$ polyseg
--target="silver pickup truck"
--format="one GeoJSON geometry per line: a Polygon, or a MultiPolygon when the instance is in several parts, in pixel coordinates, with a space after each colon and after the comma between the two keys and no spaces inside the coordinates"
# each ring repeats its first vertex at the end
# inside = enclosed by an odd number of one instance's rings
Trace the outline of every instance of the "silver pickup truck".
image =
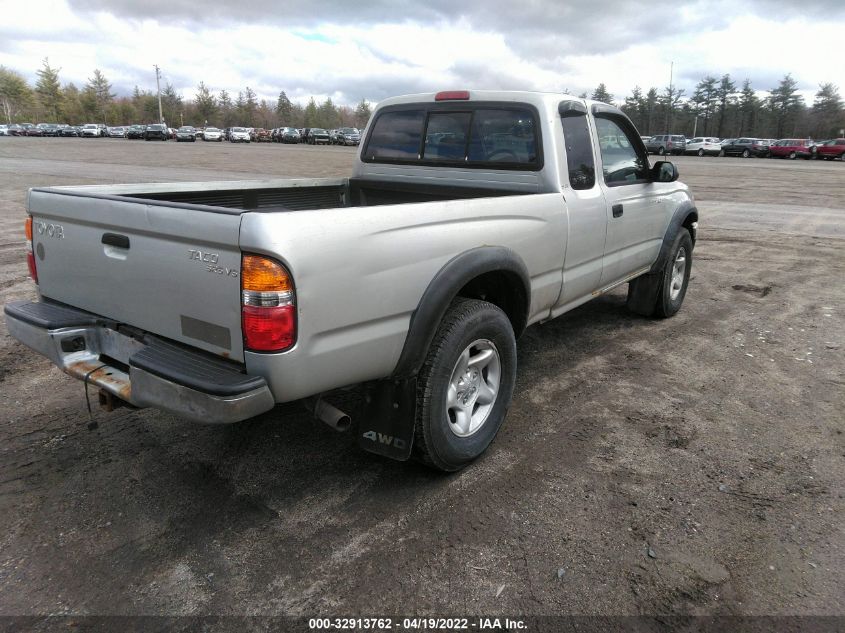
{"type": "Polygon", "coordinates": [[[416,458],[445,472],[460,469],[484,451],[496,435],[510,406],[517,365],[516,339],[528,325],[554,318],[621,284],[628,283],[628,307],[638,314],[669,318],[681,308],[689,278],[698,217],[693,198],[671,162],[650,163],[638,131],[620,109],[555,93],[455,91],[392,98],[378,105],[363,137],[351,178],[36,188],[29,190],[27,230],[29,267],[41,300],[4,306],[9,333],[100,393],[101,403],[159,408],[202,423],[231,423],[266,412],[279,403],[303,399],[318,417],[338,428],[349,426],[350,417],[327,402],[333,392],[355,386],[363,403],[354,425],[362,448],[396,459],[416,458]]]}

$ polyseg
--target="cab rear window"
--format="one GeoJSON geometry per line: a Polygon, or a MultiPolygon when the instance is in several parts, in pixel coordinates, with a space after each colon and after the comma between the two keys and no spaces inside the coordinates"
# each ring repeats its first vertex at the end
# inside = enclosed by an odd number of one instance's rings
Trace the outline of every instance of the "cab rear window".
{"type": "Polygon", "coordinates": [[[375,120],[362,156],[365,162],[400,163],[434,165],[538,170],[542,165],[536,116],[532,109],[516,107],[492,107],[481,103],[468,107],[463,103],[460,108],[449,109],[437,107],[431,109],[415,108],[383,111],[375,120]]]}

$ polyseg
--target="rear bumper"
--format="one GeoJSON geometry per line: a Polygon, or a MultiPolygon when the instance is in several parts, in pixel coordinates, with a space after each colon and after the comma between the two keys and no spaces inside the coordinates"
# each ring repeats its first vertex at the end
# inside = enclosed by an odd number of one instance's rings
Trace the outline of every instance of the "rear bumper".
{"type": "Polygon", "coordinates": [[[152,337],[139,340],[122,333],[98,316],[51,303],[16,302],[7,304],[4,309],[8,331],[16,339],[47,358],[66,373],[105,391],[135,406],[161,409],[196,422],[219,424],[232,423],[253,417],[274,407],[274,399],[264,378],[246,375],[237,370],[237,366],[208,354],[192,350],[152,337]]]}

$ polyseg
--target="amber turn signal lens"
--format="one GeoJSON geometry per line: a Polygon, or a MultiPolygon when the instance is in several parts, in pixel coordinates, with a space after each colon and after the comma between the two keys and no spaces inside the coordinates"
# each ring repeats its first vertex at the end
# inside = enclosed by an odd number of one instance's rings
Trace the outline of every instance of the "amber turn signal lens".
{"type": "Polygon", "coordinates": [[[275,291],[279,292],[292,291],[293,285],[289,273],[282,265],[268,258],[254,255],[243,255],[241,275],[243,290],[260,291],[275,291]]]}
{"type": "Polygon", "coordinates": [[[28,217],[25,222],[25,228],[26,240],[31,242],[33,237],[32,218],[28,217]]]}

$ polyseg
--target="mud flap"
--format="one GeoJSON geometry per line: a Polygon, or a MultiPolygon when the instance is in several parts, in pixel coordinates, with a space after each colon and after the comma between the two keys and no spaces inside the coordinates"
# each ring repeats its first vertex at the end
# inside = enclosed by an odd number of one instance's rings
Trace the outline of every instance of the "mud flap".
{"type": "Polygon", "coordinates": [[[358,444],[361,449],[400,461],[409,460],[413,443],[416,403],[416,378],[401,380],[387,380],[374,383],[366,390],[362,415],[358,427],[358,444]]]}
{"type": "Polygon", "coordinates": [[[646,274],[636,278],[629,283],[626,308],[635,314],[647,317],[653,316],[655,309],[659,292],[663,279],[663,272],[646,274]]]}

